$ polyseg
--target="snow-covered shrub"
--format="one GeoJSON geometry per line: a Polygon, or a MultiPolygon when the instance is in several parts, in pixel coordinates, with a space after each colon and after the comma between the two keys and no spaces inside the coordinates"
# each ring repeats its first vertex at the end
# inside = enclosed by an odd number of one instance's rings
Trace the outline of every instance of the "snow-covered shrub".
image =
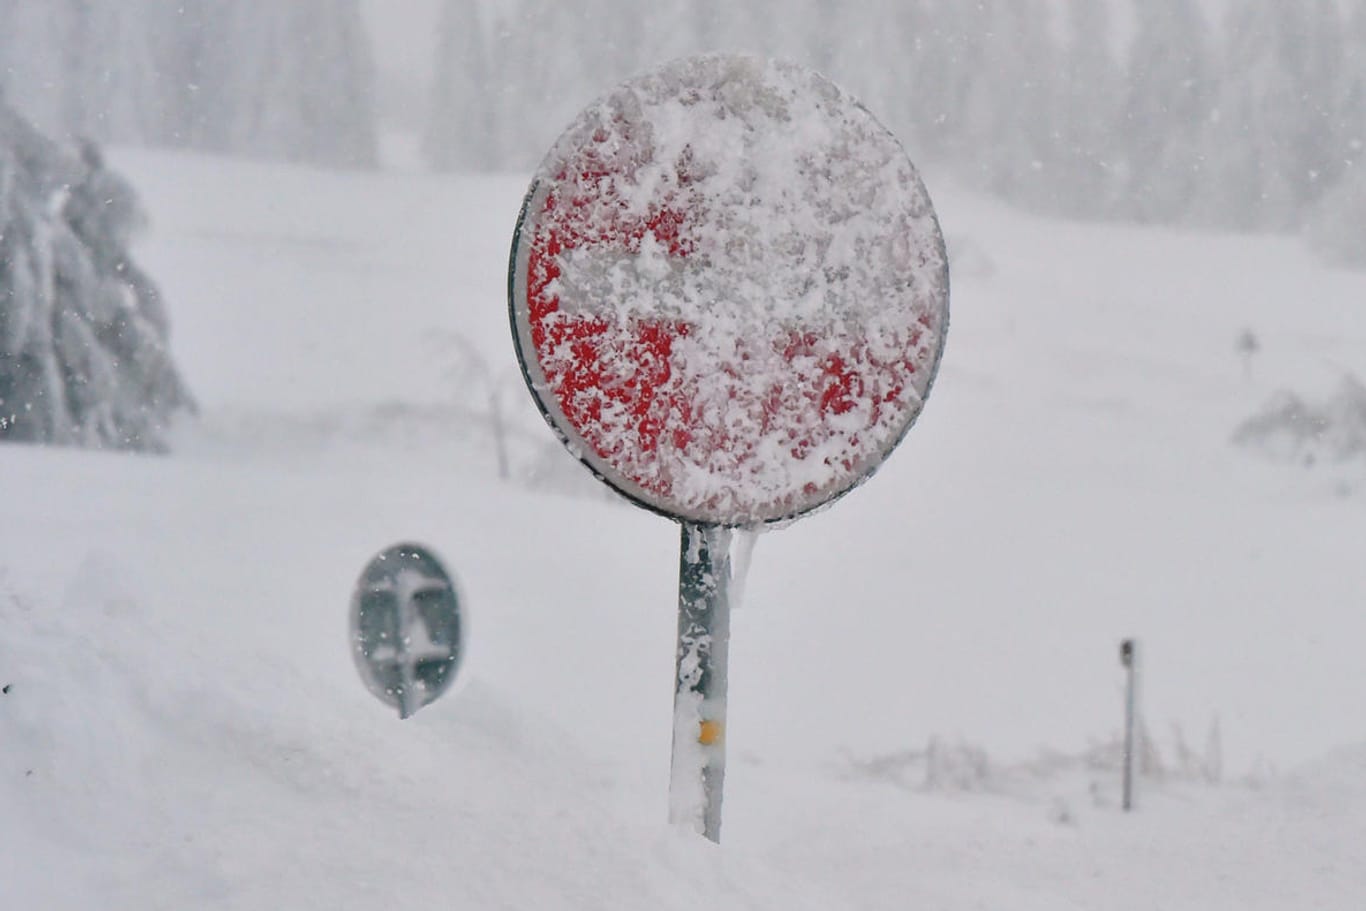
{"type": "MultiPolygon", "coordinates": [[[[842,755],[837,774],[848,780],[882,782],[907,791],[1036,795],[1071,777],[1090,780],[1097,805],[1117,805],[1117,796],[1108,796],[1119,786],[1125,755],[1125,740],[1117,731],[1079,751],[1043,750],[1035,758],[1006,763],[993,761],[984,748],[961,740],[949,741],[932,736],[924,749],[906,749],[868,756],[842,755]]],[[[1220,784],[1223,780],[1223,756],[1221,728],[1218,716],[1212,717],[1203,751],[1191,747],[1180,724],[1172,723],[1170,739],[1160,742],[1141,717],[1137,722],[1135,764],[1136,776],[1147,782],[1220,784]]]]}
{"type": "Polygon", "coordinates": [[[193,406],[168,351],[168,322],[156,285],[129,258],[126,246],[143,217],[134,191],[121,177],[106,168],[97,149],[87,143],[79,156],[65,152],[0,101],[0,440],[43,442],[140,450],[164,449],[164,431],[171,414],[193,406]]]}
{"type": "Polygon", "coordinates": [[[850,779],[881,781],[908,790],[921,790],[929,792],[989,792],[1000,789],[1003,782],[999,780],[984,748],[961,741],[949,742],[933,736],[923,750],[910,749],[864,758],[847,756],[842,775],[850,779]]]}
{"type": "Polygon", "coordinates": [[[988,789],[992,778],[992,766],[984,749],[961,742],[953,744],[932,737],[926,749],[924,788],[931,791],[979,791],[988,789]]]}
{"type": "Polygon", "coordinates": [[[1258,412],[1241,423],[1235,431],[1233,437],[1234,442],[1280,460],[1292,460],[1298,457],[1309,443],[1317,438],[1324,430],[1321,418],[1300,396],[1288,390],[1279,390],[1266,402],[1258,412]]]}
{"type": "Polygon", "coordinates": [[[539,441],[520,476],[529,489],[606,502],[627,503],[610,487],[591,474],[585,471],[582,463],[569,453],[559,439],[553,436],[539,441]]]}
{"type": "Polygon", "coordinates": [[[987,250],[974,236],[961,235],[947,235],[945,239],[955,278],[967,277],[988,278],[996,275],[997,267],[995,260],[987,250]]]}
{"type": "Polygon", "coordinates": [[[1242,423],[1234,432],[1234,442],[1281,460],[1312,464],[1321,459],[1338,462],[1366,457],[1366,386],[1354,376],[1343,376],[1336,390],[1321,403],[1310,403],[1289,390],[1279,391],[1254,415],[1242,423]]]}
{"type": "Polygon", "coordinates": [[[511,479],[509,406],[512,399],[520,393],[521,379],[515,368],[505,368],[500,372],[467,336],[455,332],[433,335],[433,341],[439,345],[448,364],[447,375],[456,391],[460,404],[478,413],[486,420],[490,439],[494,450],[500,480],[511,479]]]}
{"type": "Polygon", "coordinates": [[[1353,376],[1344,377],[1337,390],[1321,408],[1327,426],[1319,442],[1327,456],[1340,460],[1366,456],[1366,386],[1353,376]]]}

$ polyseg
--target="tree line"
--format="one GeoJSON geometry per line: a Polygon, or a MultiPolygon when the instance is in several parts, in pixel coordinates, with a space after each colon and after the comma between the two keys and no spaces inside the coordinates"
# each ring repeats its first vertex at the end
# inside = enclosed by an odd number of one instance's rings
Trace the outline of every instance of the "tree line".
{"type": "Polygon", "coordinates": [[[373,62],[358,0],[4,0],[0,5],[0,85],[9,101],[44,133],[113,142],[184,148],[338,166],[368,166],[377,162],[373,62]]]}
{"type": "MultiPolygon", "coordinates": [[[[653,0],[444,0],[438,24],[425,152],[437,170],[525,172],[584,103],[630,75],[666,59],[706,50],[743,49],[808,63],[853,92],[905,142],[915,160],[1032,210],[1072,217],[1305,233],[1335,258],[1366,262],[1366,0],[1227,0],[1218,22],[1207,19],[1198,0],[653,0]]],[[[49,133],[334,165],[369,166],[377,160],[375,73],[359,0],[5,0],[0,7],[0,83],[14,105],[49,133]]]]}
{"type": "Polygon", "coordinates": [[[1324,250],[1366,264],[1366,0],[1229,0],[1219,21],[1208,20],[1195,0],[663,0],[641,5],[624,0],[528,0],[494,15],[476,1],[446,0],[440,25],[427,152],[435,167],[454,170],[522,170],[530,168],[584,101],[656,61],[708,49],[746,49],[808,63],[853,92],[905,142],[914,158],[1020,206],[1071,217],[1276,231],[1307,230],[1324,250]]]}

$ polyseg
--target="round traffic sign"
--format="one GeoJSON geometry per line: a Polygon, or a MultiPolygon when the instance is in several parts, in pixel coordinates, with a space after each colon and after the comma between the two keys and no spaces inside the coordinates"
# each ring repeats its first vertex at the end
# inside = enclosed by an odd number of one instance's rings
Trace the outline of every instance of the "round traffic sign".
{"type": "Polygon", "coordinates": [[[514,340],[527,382],[546,419],[575,454],[612,487],[647,508],[690,522],[736,526],[788,520],[839,496],[869,476],[901,439],[921,410],[938,366],[948,322],[948,270],[942,236],[926,189],[898,141],[867,110],[825,78],[803,67],[745,56],[711,55],[679,60],[624,84],[582,112],[541,163],[523,205],[512,247],[509,291],[514,340]]]}
{"type": "Polygon", "coordinates": [[[407,718],[442,695],[454,681],[463,652],[463,625],[460,601],[454,580],[430,550],[415,544],[401,544],[386,549],[368,563],[357,582],[351,602],[350,623],[353,659],[364,684],[375,696],[407,718]]]}

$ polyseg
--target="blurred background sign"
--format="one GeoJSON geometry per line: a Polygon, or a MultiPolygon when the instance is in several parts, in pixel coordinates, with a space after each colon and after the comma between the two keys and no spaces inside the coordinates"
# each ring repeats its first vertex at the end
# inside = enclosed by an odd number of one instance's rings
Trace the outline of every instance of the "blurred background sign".
{"type": "Polygon", "coordinates": [[[376,697],[398,711],[403,720],[441,696],[455,679],[462,653],[463,626],[460,601],[454,581],[431,552],[416,544],[400,544],[383,551],[366,566],[357,584],[351,604],[352,653],[363,682],[376,697]]]}

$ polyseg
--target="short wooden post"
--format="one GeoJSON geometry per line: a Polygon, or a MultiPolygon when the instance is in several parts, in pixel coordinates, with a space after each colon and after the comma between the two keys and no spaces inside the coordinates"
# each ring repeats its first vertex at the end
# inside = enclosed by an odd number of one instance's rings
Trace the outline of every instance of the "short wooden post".
{"type": "Polygon", "coordinates": [[[1130,638],[1122,641],[1120,649],[1121,663],[1126,672],[1126,684],[1123,763],[1123,790],[1122,805],[1125,812],[1131,811],[1133,807],[1134,776],[1136,756],[1136,677],[1137,649],[1135,640],[1130,638]]]}

